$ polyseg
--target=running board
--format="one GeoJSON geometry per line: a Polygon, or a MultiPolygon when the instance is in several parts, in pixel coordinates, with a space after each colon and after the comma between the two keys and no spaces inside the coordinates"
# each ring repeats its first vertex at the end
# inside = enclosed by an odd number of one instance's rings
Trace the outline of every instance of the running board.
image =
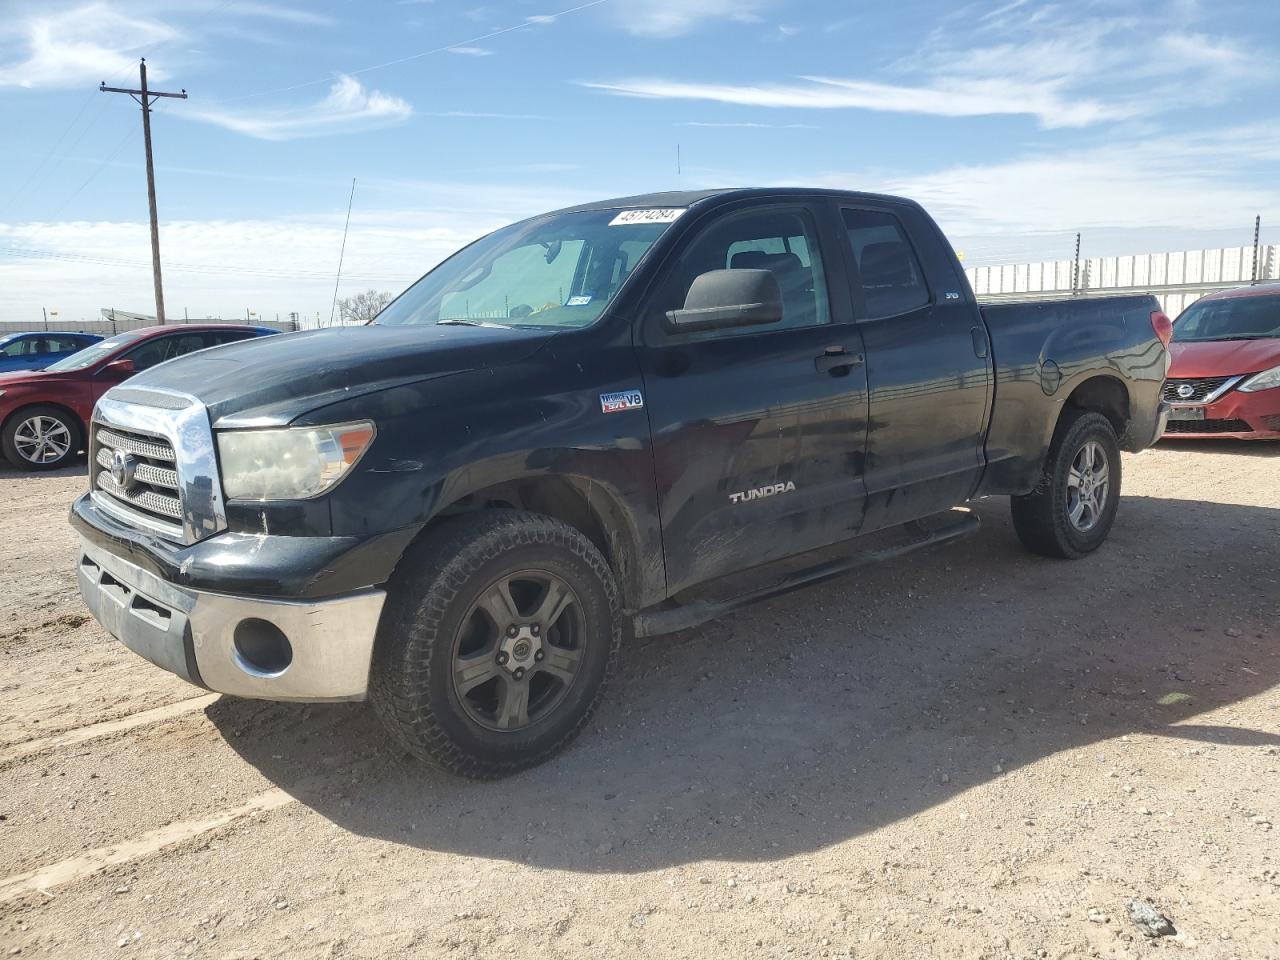
{"type": "Polygon", "coordinates": [[[896,558],[924,548],[963,538],[978,533],[981,523],[977,513],[965,512],[957,519],[931,529],[920,528],[917,521],[904,525],[904,529],[919,528],[924,536],[907,543],[859,552],[798,571],[769,586],[724,600],[698,600],[674,606],[653,607],[635,614],[633,620],[634,636],[638,638],[668,634],[698,626],[718,618],[743,606],[782,595],[797,589],[827,580],[866,565],[896,558]]]}

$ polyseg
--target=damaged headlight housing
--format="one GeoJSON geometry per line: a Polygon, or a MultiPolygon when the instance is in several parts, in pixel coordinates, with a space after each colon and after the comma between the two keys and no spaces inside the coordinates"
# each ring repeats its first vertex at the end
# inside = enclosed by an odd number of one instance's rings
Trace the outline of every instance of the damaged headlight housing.
{"type": "Polygon", "coordinates": [[[1280,387],[1280,365],[1259,373],[1251,377],[1238,387],[1241,392],[1253,392],[1280,387]]]}
{"type": "Polygon", "coordinates": [[[273,429],[222,430],[217,436],[223,492],[228,499],[268,500],[293,500],[314,498],[333,488],[358,462],[373,441],[376,432],[372,422],[364,421],[328,426],[273,429]]]}

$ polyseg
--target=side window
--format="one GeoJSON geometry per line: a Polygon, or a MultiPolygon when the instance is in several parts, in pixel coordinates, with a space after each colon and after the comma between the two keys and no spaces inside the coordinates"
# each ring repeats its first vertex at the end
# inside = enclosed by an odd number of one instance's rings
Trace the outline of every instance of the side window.
{"type": "Polygon", "coordinates": [[[240,331],[220,331],[209,334],[207,346],[217,346],[229,343],[238,342],[246,339],[250,339],[253,335],[240,331]]]}
{"type": "Polygon", "coordinates": [[[924,306],[931,300],[919,262],[897,217],[885,211],[845,209],[843,213],[845,228],[861,284],[867,318],[895,316],[924,306]]]}
{"type": "Polygon", "coordinates": [[[209,335],[204,333],[194,333],[166,339],[171,343],[165,359],[171,359],[202,349],[211,345],[211,339],[209,335]]]}
{"type": "Polygon", "coordinates": [[[775,208],[730,214],[714,222],[694,238],[672,267],[673,274],[659,298],[663,310],[681,307],[693,282],[702,273],[724,269],[767,269],[777,278],[783,302],[783,317],[780,323],[762,327],[722,330],[680,335],[680,339],[700,339],[740,335],[745,332],[760,334],[783,328],[805,327],[830,323],[830,317],[825,277],[814,225],[806,212],[796,209],[775,208]]]}
{"type": "Polygon", "coordinates": [[[20,357],[26,355],[32,342],[29,338],[18,338],[4,345],[2,351],[3,355],[7,357],[20,357]]]}
{"type": "Polygon", "coordinates": [[[53,336],[45,338],[45,348],[46,352],[56,353],[73,352],[80,349],[78,342],[70,338],[62,337],[54,337],[53,336]]]}
{"type": "Polygon", "coordinates": [[[123,355],[120,359],[127,359],[133,361],[135,370],[139,372],[154,366],[168,358],[168,349],[170,341],[175,338],[166,336],[152,339],[123,355]]]}

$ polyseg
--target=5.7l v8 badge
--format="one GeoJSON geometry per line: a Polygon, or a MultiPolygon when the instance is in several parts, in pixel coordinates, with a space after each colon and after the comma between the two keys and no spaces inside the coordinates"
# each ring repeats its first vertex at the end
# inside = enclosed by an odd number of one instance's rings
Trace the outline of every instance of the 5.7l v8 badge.
{"type": "Polygon", "coordinates": [[[644,405],[643,396],[640,390],[634,389],[613,393],[600,394],[600,398],[602,413],[607,414],[642,408],[644,405]]]}

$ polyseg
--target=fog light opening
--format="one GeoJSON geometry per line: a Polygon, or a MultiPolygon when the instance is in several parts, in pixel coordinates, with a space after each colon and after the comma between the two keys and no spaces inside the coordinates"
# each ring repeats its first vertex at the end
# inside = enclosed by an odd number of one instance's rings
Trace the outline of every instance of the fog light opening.
{"type": "Polygon", "coordinates": [[[276,626],[268,621],[256,618],[241,620],[234,630],[234,647],[238,664],[244,670],[254,676],[268,678],[280,676],[290,666],[292,659],[292,647],[284,633],[276,626]]]}

